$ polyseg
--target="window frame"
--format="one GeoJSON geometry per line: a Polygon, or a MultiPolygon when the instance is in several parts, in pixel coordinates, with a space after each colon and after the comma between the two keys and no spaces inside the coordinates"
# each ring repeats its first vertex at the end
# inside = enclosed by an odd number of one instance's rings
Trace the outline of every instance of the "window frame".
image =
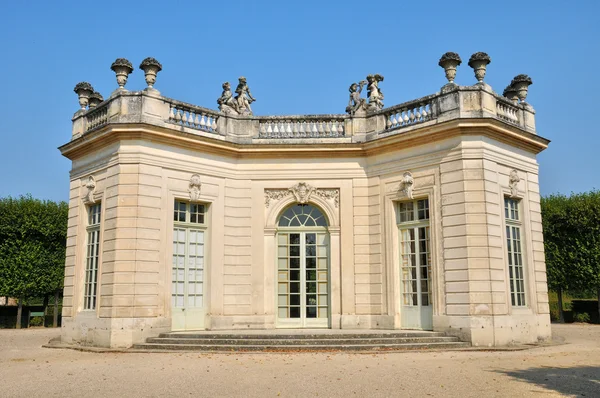
{"type": "Polygon", "coordinates": [[[98,307],[99,285],[99,281],[98,274],[100,273],[101,235],[101,228],[103,211],[101,202],[86,206],[87,223],[86,228],[85,255],[83,295],[83,311],[96,311],[98,307]],[[94,242],[90,243],[91,236],[95,238],[94,242]],[[95,251],[95,257],[90,251],[95,251]]]}
{"type": "Polygon", "coordinates": [[[503,211],[504,225],[504,251],[506,258],[505,263],[507,268],[506,272],[508,285],[507,293],[509,297],[509,301],[511,309],[526,309],[530,307],[527,286],[528,282],[524,236],[523,201],[519,198],[515,198],[508,195],[504,195],[503,211]],[[518,251],[513,250],[518,243],[518,251]]]}

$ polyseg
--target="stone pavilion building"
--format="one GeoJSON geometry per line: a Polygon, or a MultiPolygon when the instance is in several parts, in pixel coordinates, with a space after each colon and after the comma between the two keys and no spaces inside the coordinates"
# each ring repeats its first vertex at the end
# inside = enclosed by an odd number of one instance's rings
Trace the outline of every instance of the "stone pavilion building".
{"type": "Polygon", "coordinates": [[[483,80],[490,60],[486,53],[474,53],[468,64],[475,70],[476,84],[461,87],[453,82],[461,57],[448,52],[439,60],[449,81],[437,93],[389,107],[384,107],[383,76],[373,74],[349,87],[349,101],[345,114],[290,116],[254,116],[251,105],[255,100],[244,77],[234,86],[224,82],[218,111],[166,98],[154,86],[161,64],[151,57],[141,63],[148,88],[131,92],[124,87],[133,68],[127,59],[117,59],[113,65],[119,87],[105,100],[85,81],[75,87],[82,108],[74,114],[71,140],[59,148],[72,162],[62,327],[64,343],[111,347],[128,347],[164,332],[197,330],[298,329],[415,329],[441,331],[480,347],[536,342],[551,337],[540,209],[537,156],[550,142],[536,134],[534,109],[526,101],[530,77],[518,75],[500,96],[483,80]]]}

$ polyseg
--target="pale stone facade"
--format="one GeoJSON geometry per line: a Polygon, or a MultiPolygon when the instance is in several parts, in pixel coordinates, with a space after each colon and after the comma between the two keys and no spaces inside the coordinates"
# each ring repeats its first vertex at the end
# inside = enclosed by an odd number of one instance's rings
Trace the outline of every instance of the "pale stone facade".
{"type": "MultiPolygon", "coordinates": [[[[444,331],[480,347],[535,342],[551,336],[543,245],[536,154],[546,148],[549,141],[536,135],[533,109],[528,104],[500,96],[482,81],[472,86],[445,85],[440,93],[388,108],[366,107],[348,115],[263,117],[221,113],[163,97],[155,88],[128,92],[123,85],[106,100],[85,110],[89,93],[79,93],[83,109],[74,115],[72,140],[59,149],[72,161],[62,332],[63,342],[108,347],[127,347],[165,331],[200,329],[267,329],[283,327],[308,327],[382,329],[422,328],[444,331]],[[405,290],[418,288],[405,282],[403,249],[408,232],[400,221],[401,203],[428,204],[430,214],[416,233],[428,234],[419,277],[419,305],[406,306],[413,299],[405,290]],[[509,221],[504,214],[508,198],[518,205],[519,251],[523,302],[513,306],[512,278],[507,244],[509,221]],[[297,203],[311,206],[323,213],[327,225],[313,228],[281,227],[282,214],[297,203]],[[313,320],[309,306],[318,301],[309,292],[312,232],[323,244],[323,275],[319,282],[319,314],[313,320]],[[176,233],[195,233],[196,260],[202,258],[201,268],[181,268],[185,276],[172,267],[177,257],[176,233]],[[307,237],[298,247],[307,252],[297,256],[303,273],[300,297],[285,289],[295,289],[280,281],[295,277],[291,268],[277,273],[293,262],[292,244],[282,241],[307,237]],[[193,204],[203,205],[203,223],[198,228],[173,216],[177,202],[189,210],[193,204]],[[185,300],[196,298],[194,308],[178,303],[175,278],[185,278],[185,300]],[[91,222],[90,209],[99,204],[99,219],[91,222]],[[292,309],[295,298],[302,300],[297,315],[292,309]],[[98,280],[91,300],[90,278],[98,280]],[[190,286],[193,270],[197,279],[195,287],[190,286]],[[99,250],[94,261],[90,246],[99,250]]],[[[189,237],[182,260],[191,263],[189,237]]]]}

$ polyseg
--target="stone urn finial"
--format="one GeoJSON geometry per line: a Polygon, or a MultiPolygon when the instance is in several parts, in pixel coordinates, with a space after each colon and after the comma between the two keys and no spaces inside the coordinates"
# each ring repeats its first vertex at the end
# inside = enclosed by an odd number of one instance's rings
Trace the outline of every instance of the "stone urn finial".
{"type": "Polygon", "coordinates": [[[94,90],[90,83],[86,82],[80,82],[75,86],[74,91],[78,95],[79,99],[79,103],[82,110],[85,110],[89,102],[89,97],[93,94],[94,90]]]}
{"type": "Polygon", "coordinates": [[[124,89],[125,84],[126,84],[128,79],[128,75],[133,72],[133,67],[130,61],[124,58],[118,58],[112,63],[111,68],[116,74],[117,82],[119,86],[119,89],[124,89]]]}
{"type": "Polygon", "coordinates": [[[162,65],[156,59],[151,57],[146,57],[142,62],[139,67],[140,69],[144,71],[145,75],[145,80],[147,84],[149,89],[153,89],[153,85],[155,84],[156,80],[157,73],[162,70],[162,65]]]}
{"type": "Polygon", "coordinates": [[[491,62],[491,59],[487,53],[481,52],[475,52],[470,58],[468,64],[470,67],[474,69],[475,75],[478,81],[478,83],[482,83],[486,73],[486,69],[487,65],[491,62]]]}
{"type": "Polygon", "coordinates": [[[533,84],[532,79],[528,75],[522,74],[518,74],[520,75],[515,76],[511,82],[511,85],[515,90],[519,99],[524,104],[528,93],[528,87],[533,84]]]}
{"type": "Polygon", "coordinates": [[[507,98],[513,102],[516,103],[518,102],[518,98],[517,91],[512,85],[508,85],[504,90],[503,92],[503,96],[507,98]]]}
{"type": "Polygon", "coordinates": [[[89,96],[89,105],[90,109],[93,108],[94,108],[103,101],[103,96],[99,93],[95,91],[89,96]]]}
{"type": "Polygon", "coordinates": [[[446,77],[449,83],[450,84],[454,84],[454,80],[456,76],[457,67],[463,62],[460,57],[457,53],[451,52],[445,52],[440,59],[438,65],[443,68],[444,68],[446,77]]]}

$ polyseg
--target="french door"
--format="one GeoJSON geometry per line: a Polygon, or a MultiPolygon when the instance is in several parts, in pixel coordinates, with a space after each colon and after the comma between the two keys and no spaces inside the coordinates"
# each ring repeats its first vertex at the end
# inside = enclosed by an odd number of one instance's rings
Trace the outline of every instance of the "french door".
{"type": "Polygon", "coordinates": [[[205,206],[176,201],[175,206],[175,220],[173,232],[173,248],[171,290],[172,330],[195,330],[204,328],[205,310],[205,260],[206,230],[204,224],[204,218],[205,206]]]}
{"type": "Polygon", "coordinates": [[[329,328],[329,238],[326,231],[307,231],[303,232],[278,232],[277,273],[277,326],[293,328],[329,328]]]}
{"type": "Polygon", "coordinates": [[[433,314],[431,280],[431,259],[429,213],[428,199],[410,202],[399,203],[399,210],[400,259],[401,277],[401,320],[403,328],[433,330],[433,314]]]}

